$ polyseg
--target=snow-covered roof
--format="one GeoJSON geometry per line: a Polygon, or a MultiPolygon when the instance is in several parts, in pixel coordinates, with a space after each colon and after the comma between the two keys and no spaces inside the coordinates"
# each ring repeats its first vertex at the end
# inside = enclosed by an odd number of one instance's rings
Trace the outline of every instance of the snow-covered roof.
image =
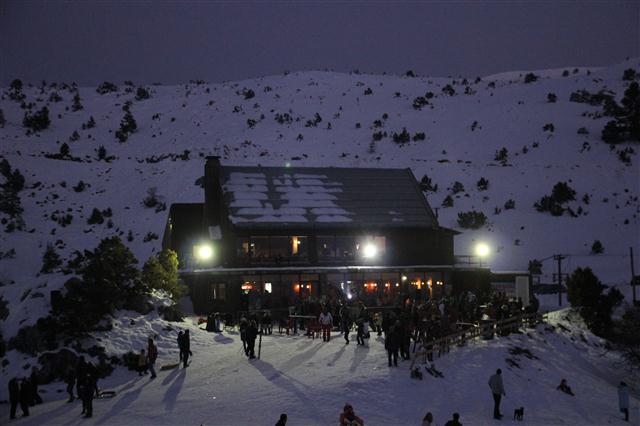
{"type": "Polygon", "coordinates": [[[410,169],[342,168],[256,167],[221,166],[221,182],[230,221],[237,227],[250,226],[274,227],[287,225],[299,228],[376,227],[437,227],[437,222],[410,169]]]}

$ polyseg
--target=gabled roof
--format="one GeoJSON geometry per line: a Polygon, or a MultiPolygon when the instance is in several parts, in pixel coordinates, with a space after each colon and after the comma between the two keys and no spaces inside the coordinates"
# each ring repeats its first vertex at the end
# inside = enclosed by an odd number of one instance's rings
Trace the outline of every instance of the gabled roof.
{"type": "Polygon", "coordinates": [[[414,227],[437,228],[438,224],[410,169],[337,168],[261,167],[221,166],[221,183],[230,222],[237,227],[268,227],[293,226],[297,228],[382,227],[414,227]]]}

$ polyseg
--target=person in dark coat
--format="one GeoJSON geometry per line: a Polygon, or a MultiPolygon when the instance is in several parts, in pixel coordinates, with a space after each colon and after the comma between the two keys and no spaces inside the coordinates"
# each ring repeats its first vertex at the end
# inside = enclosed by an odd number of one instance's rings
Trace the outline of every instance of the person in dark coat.
{"type": "Polygon", "coordinates": [[[36,368],[34,367],[31,372],[30,381],[30,385],[32,393],[32,402],[29,404],[32,406],[37,404],[41,404],[43,401],[38,392],[38,383],[39,385],[38,374],[36,368]]]}
{"type": "Polygon", "coordinates": [[[182,344],[181,348],[183,364],[183,368],[186,368],[188,365],[188,360],[190,355],[192,355],[191,351],[190,350],[190,335],[189,330],[186,330],[183,335],[182,344]]]}
{"type": "Polygon", "coordinates": [[[78,396],[78,398],[81,398],[80,393],[81,395],[81,389],[83,385],[85,376],[87,369],[87,365],[83,356],[80,356],[77,362],[75,371],[76,383],[76,393],[78,396]]]}
{"type": "Polygon", "coordinates": [[[92,417],[92,403],[97,383],[94,375],[89,372],[87,372],[84,377],[82,390],[80,395],[82,399],[84,417],[88,418],[92,417]]]}
{"type": "Polygon", "coordinates": [[[247,354],[250,359],[255,359],[255,341],[258,334],[258,330],[256,322],[252,320],[247,328],[246,334],[247,344],[247,354]]]}
{"type": "Polygon", "coordinates": [[[249,324],[248,320],[246,318],[242,317],[240,320],[239,329],[241,341],[243,345],[243,350],[246,356],[248,356],[247,343],[247,331],[249,324]]]}
{"type": "Polygon", "coordinates": [[[449,420],[445,425],[446,426],[462,426],[462,425],[459,421],[459,417],[461,416],[457,413],[453,413],[453,419],[449,420]]]}
{"type": "Polygon", "coordinates": [[[398,330],[400,327],[399,321],[387,331],[385,339],[385,349],[387,350],[388,358],[388,366],[391,367],[393,360],[393,365],[397,367],[398,365],[398,352],[400,344],[399,339],[398,330]]]}
{"type": "Polygon", "coordinates": [[[281,414],[279,419],[275,426],[286,426],[287,418],[287,414],[283,413],[284,414],[281,414]]]}
{"type": "Polygon", "coordinates": [[[29,406],[32,397],[31,388],[29,381],[25,377],[20,384],[19,397],[19,401],[21,408],[23,412],[23,417],[29,416],[29,406]]]}
{"type": "Polygon", "coordinates": [[[151,373],[151,379],[156,378],[156,372],[154,367],[157,359],[158,353],[157,347],[154,343],[153,338],[148,338],[147,360],[148,362],[147,366],[151,373]]]}
{"type": "Polygon", "coordinates": [[[179,331],[177,339],[177,342],[179,350],[179,362],[182,362],[183,360],[183,353],[182,349],[183,345],[183,338],[184,334],[183,331],[179,331]]]}
{"type": "MultiPolygon", "coordinates": [[[[19,386],[18,379],[14,377],[10,380],[8,384],[9,396],[9,400],[11,405],[10,412],[10,419],[15,419],[16,410],[19,402],[20,402],[20,390],[19,386]]],[[[22,414],[25,414],[24,410],[22,414]]],[[[26,414],[28,415],[28,411],[26,414]]]]}
{"type": "Polygon", "coordinates": [[[365,345],[364,338],[364,318],[360,317],[356,320],[357,332],[357,345],[365,345]]]}
{"type": "Polygon", "coordinates": [[[629,422],[629,410],[630,406],[629,401],[629,392],[628,387],[625,382],[622,381],[618,387],[618,392],[619,408],[621,412],[625,415],[625,421],[629,422]]]}
{"type": "Polygon", "coordinates": [[[343,307],[340,314],[342,323],[342,330],[344,334],[345,344],[349,344],[349,334],[351,327],[351,318],[350,314],[349,309],[347,306],[343,306],[343,307]]]}
{"type": "Polygon", "coordinates": [[[75,398],[74,397],[73,389],[76,383],[76,377],[75,372],[73,368],[69,368],[65,380],[65,384],[66,382],[67,386],[66,390],[69,395],[69,399],[70,400],[66,401],[70,403],[73,402],[75,398]]]}
{"type": "Polygon", "coordinates": [[[502,373],[501,369],[497,369],[496,374],[492,375],[488,383],[493,395],[494,401],[494,419],[500,420],[503,416],[500,412],[500,402],[503,395],[506,396],[503,384],[501,373],[502,373]]]}

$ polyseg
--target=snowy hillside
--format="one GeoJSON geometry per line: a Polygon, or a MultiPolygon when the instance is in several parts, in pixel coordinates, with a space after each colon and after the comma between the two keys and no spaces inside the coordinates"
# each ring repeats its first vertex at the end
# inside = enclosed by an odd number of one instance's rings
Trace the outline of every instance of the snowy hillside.
{"type": "MultiPolygon", "coordinates": [[[[443,425],[455,411],[460,412],[463,425],[502,424],[491,419],[493,404],[487,380],[497,368],[503,369],[506,397],[502,405],[506,423],[511,423],[514,408],[525,406],[525,425],[626,424],[618,412],[616,386],[621,379],[628,380],[619,366],[619,357],[604,347],[603,342],[584,329],[575,318],[568,322],[567,311],[559,311],[551,316],[550,324],[494,341],[477,341],[464,347],[453,347],[448,355],[435,361],[437,369],[444,374],[444,378],[435,378],[425,373],[423,381],[409,379],[408,362],[400,362],[400,368],[388,368],[382,339],[373,334],[366,346],[346,345],[337,332],[328,344],[302,336],[271,335],[263,338],[261,359],[246,361],[237,333],[207,333],[185,323],[180,328],[191,328],[193,357],[190,367],[160,372],[156,381],[122,369],[99,384],[101,388],[117,390],[117,398],[94,401],[94,416],[92,420],[79,419],[80,403],[67,404],[63,384],[43,386],[45,404],[34,407],[30,418],[19,423],[25,425],[107,424],[112,425],[261,425],[274,424],[282,412],[288,414],[290,425],[336,425],[340,411],[346,402],[351,403],[367,425],[417,425],[427,411],[433,412],[437,425],[443,425]],[[576,396],[570,396],[555,389],[562,378],[566,378],[576,396]]],[[[142,343],[151,330],[144,322],[128,330],[121,330],[112,342],[113,350],[125,350],[131,342],[142,343]]],[[[159,365],[176,362],[178,357],[171,334],[159,332],[159,365]]],[[[638,420],[640,401],[635,393],[631,400],[631,420],[638,420]]],[[[123,325],[142,318],[125,316],[117,321],[123,325]]],[[[0,415],[6,418],[7,404],[0,415]]]]}
{"type": "MultiPolygon", "coordinates": [[[[640,269],[640,171],[637,153],[627,154],[631,163],[621,162],[618,152],[632,145],[621,144],[612,149],[599,138],[608,117],[599,116],[603,107],[569,101],[572,92],[611,90],[619,101],[629,82],[622,79],[624,69],[640,69],[640,59],[605,68],[535,71],[538,80],[525,83],[525,71],[480,78],[437,79],[323,72],[304,72],[222,84],[191,83],[179,86],[146,86],[151,98],[137,99],[138,86],[118,83],[118,91],[99,94],[94,87],[78,88],[79,100],[74,102],[75,88],[61,83],[22,87],[25,105],[33,103],[29,115],[48,105],[51,123],[48,129],[28,135],[22,123],[25,113],[20,101],[10,99],[11,88],[3,88],[0,105],[7,123],[0,130],[0,155],[26,178],[25,187],[19,194],[25,229],[7,232],[4,220],[0,234],[0,295],[9,302],[9,316],[0,324],[5,341],[49,312],[49,291],[60,288],[68,277],[58,273],[40,274],[45,247],[51,243],[66,262],[75,250],[94,249],[101,239],[118,233],[142,263],[159,249],[168,211],[144,207],[143,200],[152,187],[167,206],[177,202],[203,202],[203,189],[195,183],[203,174],[205,155],[220,155],[224,165],[375,167],[411,168],[419,180],[426,174],[439,189],[426,195],[431,205],[438,210],[440,225],[461,230],[457,223],[458,213],[477,209],[488,216],[488,225],[476,231],[466,230],[455,239],[456,255],[471,255],[474,241],[488,241],[493,250],[486,262],[493,270],[523,270],[531,259],[542,259],[557,253],[568,254],[562,270],[569,273],[579,266],[590,266],[606,284],[624,284],[630,279],[628,249],[634,247],[636,267],[640,269]],[[565,182],[576,191],[575,200],[564,206],[579,214],[556,216],[536,211],[534,203],[550,193],[557,182],[565,182]],[[123,144],[115,138],[127,105],[138,125],[123,144]],[[87,224],[94,210],[109,211],[101,224],[87,224]],[[592,242],[600,240],[605,250],[601,255],[590,255],[592,242]],[[411,140],[405,143],[395,143],[404,128],[411,140]],[[489,181],[486,191],[476,187],[481,177],[489,181]],[[453,195],[454,182],[462,183],[464,190],[453,195]],[[452,197],[453,207],[441,206],[448,194],[452,197]],[[495,155],[505,147],[507,153],[500,162],[495,155]],[[64,143],[70,150],[60,153],[64,143]]],[[[19,368],[17,354],[9,353],[13,362],[2,371],[5,376],[19,368]]],[[[549,259],[543,264],[544,280],[550,282],[554,266],[549,259]]],[[[304,382],[273,384],[294,393],[304,382]]],[[[318,419],[336,411],[332,403],[321,413],[304,414],[318,419]]],[[[264,366],[267,377],[274,373],[264,366]]]]}

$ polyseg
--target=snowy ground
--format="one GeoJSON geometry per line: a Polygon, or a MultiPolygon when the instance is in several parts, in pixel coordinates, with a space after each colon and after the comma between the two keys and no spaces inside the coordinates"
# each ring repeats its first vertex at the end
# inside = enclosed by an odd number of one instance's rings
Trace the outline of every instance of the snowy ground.
{"type": "MultiPolygon", "coordinates": [[[[291,425],[328,425],[337,423],[339,413],[345,402],[350,402],[368,425],[401,425],[418,424],[426,411],[433,411],[438,426],[444,424],[454,411],[459,411],[464,425],[502,424],[492,419],[492,399],[486,382],[496,368],[502,368],[507,396],[502,405],[506,423],[510,423],[514,408],[525,406],[525,425],[584,425],[625,424],[617,410],[616,384],[624,379],[638,391],[638,383],[631,380],[619,366],[617,354],[604,350],[600,340],[578,326],[563,321],[563,327],[539,326],[537,330],[491,341],[478,341],[456,349],[435,363],[445,377],[437,379],[425,374],[425,381],[409,379],[408,362],[401,362],[400,368],[387,368],[382,338],[372,335],[367,347],[358,347],[353,340],[348,346],[336,332],[328,344],[302,336],[293,337],[275,334],[264,338],[261,359],[249,362],[241,353],[241,344],[236,333],[207,333],[185,323],[192,331],[193,363],[187,368],[160,372],[154,381],[123,369],[98,384],[101,388],[118,390],[115,398],[94,401],[94,417],[89,420],[80,417],[80,403],[66,404],[63,384],[43,386],[45,403],[34,408],[29,419],[15,422],[24,425],[147,425],[240,425],[275,424],[281,412],[287,412],[291,425]],[[566,378],[577,396],[572,397],[555,390],[561,378],[566,378]],[[508,353],[515,347],[528,349],[534,358],[508,353]],[[509,367],[506,358],[516,362],[520,367],[509,367]]],[[[169,350],[173,333],[161,339],[159,365],[177,361],[176,349],[169,350]]],[[[640,401],[637,392],[632,399],[631,421],[638,421],[640,401]]],[[[551,314],[553,325],[566,314],[566,310],[551,314]]],[[[8,405],[2,405],[2,419],[8,418],[8,405]]]]}
{"type": "MultiPolygon", "coordinates": [[[[625,142],[611,149],[599,139],[608,117],[600,117],[601,107],[569,101],[573,91],[613,90],[618,102],[629,82],[621,80],[625,68],[640,69],[640,59],[633,58],[623,63],[599,69],[576,68],[563,78],[563,70],[536,71],[539,81],[524,84],[524,72],[511,72],[470,81],[323,72],[296,73],[231,83],[148,87],[152,96],[147,100],[134,100],[135,87],[120,84],[118,92],[99,95],[93,87],[77,89],[84,108],[72,109],[73,88],[25,86],[26,103],[50,107],[51,128],[26,136],[22,121],[26,110],[2,92],[0,106],[8,123],[0,131],[0,154],[26,177],[25,189],[20,193],[26,230],[0,233],[0,296],[9,301],[9,317],[0,324],[5,341],[50,311],[49,292],[60,288],[69,276],[39,273],[46,244],[54,244],[65,262],[75,250],[93,249],[103,237],[133,235],[126,243],[142,263],[160,248],[160,239],[168,212],[145,208],[142,201],[153,186],[165,203],[203,202],[203,190],[194,183],[202,176],[205,155],[220,155],[224,165],[368,167],[410,168],[418,179],[427,174],[440,189],[426,195],[444,227],[458,228],[457,213],[473,210],[485,212],[490,223],[480,230],[466,230],[456,238],[455,253],[466,256],[478,240],[487,241],[493,250],[486,261],[493,270],[524,270],[531,259],[544,259],[556,253],[567,254],[562,270],[570,274],[578,266],[590,266],[605,284],[629,283],[629,247],[634,247],[636,267],[640,252],[640,178],[636,145],[629,164],[621,163],[616,150],[633,147],[625,142]],[[567,182],[577,193],[570,206],[585,212],[576,218],[538,213],[532,206],[558,182],[567,182]],[[124,144],[114,138],[128,100],[139,128],[124,144]],[[424,131],[426,140],[397,145],[390,135],[405,128],[413,135],[424,131]],[[112,220],[95,226],[86,223],[93,209],[113,209],[112,220]],[[46,158],[67,142],[76,161],[46,158]],[[413,98],[434,92],[430,105],[416,111],[412,106],[413,98]],[[74,216],[71,224],[64,226],[53,219],[63,211],[74,216]],[[592,241],[600,240],[606,249],[603,255],[590,254],[592,241]],[[509,153],[505,166],[493,158],[503,146],[509,153]],[[112,162],[97,160],[98,146],[104,146],[112,162]],[[476,188],[481,176],[491,181],[486,192],[476,188]],[[440,204],[448,194],[454,198],[454,207],[446,208],[440,204]],[[324,119],[317,127],[306,125],[317,113],[324,119]],[[451,188],[458,180],[466,191],[453,195],[451,188]],[[287,112],[292,120],[281,124],[274,117],[287,112]],[[453,97],[442,92],[449,83],[457,90],[453,97]],[[97,123],[92,129],[82,127],[92,115],[97,123]],[[89,185],[81,192],[72,189],[80,180],[89,185]],[[388,135],[375,143],[373,133],[385,131],[388,135]],[[503,208],[509,199],[515,200],[516,209],[503,208]],[[244,88],[256,91],[252,99],[243,95],[244,88]],[[175,159],[186,150],[190,151],[189,159],[175,159]],[[548,93],[557,94],[557,102],[548,102],[548,93]]],[[[347,399],[370,424],[418,424],[426,409],[434,411],[439,426],[457,409],[464,424],[490,424],[491,404],[485,381],[496,366],[504,366],[509,345],[527,345],[540,360],[520,359],[522,369],[505,370],[507,416],[515,406],[525,405],[525,420],[531,424],[605,424],[618,422],[614,385],[623,375],[613,355],[559,333],[542,333],[485,343],[457,350],[437,364],[446,379],[417,382],[409,380],[406,369],[387,371],[381,343],[373,340],[370,348],[344,347],[339,340],[324,344],[299,338],[271,337],[265,340],[263,359],[250,364],[240,356],[237,336],[219,336],[193,331],[195,359],[189,370],[164,373],[151,384],[119,369],[102,386],[120,390],[118,399],[96,401],[96,417],[88,422],[78,418],[79,407],[62,403],[61,384],[46,386],[48,403],[34,410],[34,416],[21,424],[271,424],[286,410],[293,424],[332,424],[347,399]],[[562,374],[579,395],[569,400],[554,390],[562,374]]],[[[164,334],[165,321],[127,313],[110,336],[98,336],[110,354],[119,355],[144,344],[147,335],[158,334],[161,362],[177,358],[173,335],[164,334]]],[[[35,360],[10,350],[1,371],[4,382],[35,360]]],[[[549,258],[543,264],[543,282],[551,282],[555,265],[549,258]]],[[[555,309],[555,294],[543,299],[542,308],[555,309]]],[[[0,399],[6,396],[6,386],[1,386],[0,399]]]]}

